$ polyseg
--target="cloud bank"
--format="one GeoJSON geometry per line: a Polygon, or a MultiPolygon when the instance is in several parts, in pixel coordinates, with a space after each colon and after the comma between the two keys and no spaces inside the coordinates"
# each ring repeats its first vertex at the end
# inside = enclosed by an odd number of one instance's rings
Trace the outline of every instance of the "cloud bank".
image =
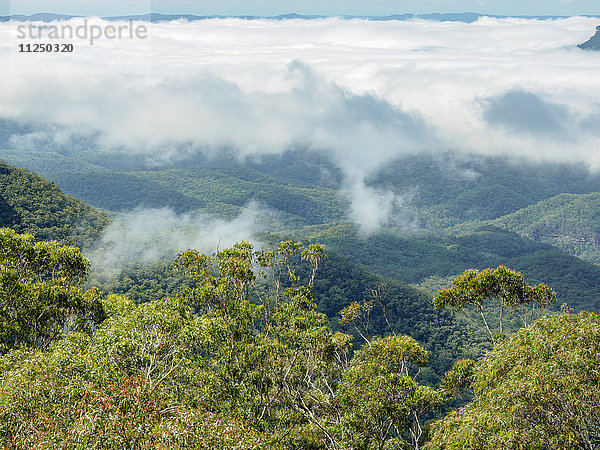
{"type": "Polygon", "coordinates": [[[600,86],[597,82],[599,54],[575,48],[592,34],[598,19],[574,18],[551,21],[483,18],[472,24],[422,21],[382,22],[331,19],[278,21],[229,19],[151,24],[149,40],[100,41],[92,47],[75,41],[76,53],[65,55],[24,55],[15,53],[14,24],[0,24],[0,61],[11,68],[1,74],[0,119],[44,125],[43,132],[17,133],[9,139],[15,147],[26,148],[47,144],[109,149],[150,154],[155,160],[168,160],[195,151],[213,153],[233,148],[241,157],[280,153],[290,148],[316,150],[327,154],[344,172],[345,190],[353,206],[350,216],[368,232],[385,222],[398,199],[385,192],[377,192],[365,184],[365,179],[387,163],[409,153],[452,151],[489,155],[511,155],[541,160],[572,161],[600,167],[597,143],[600,132],[600,86]]]}

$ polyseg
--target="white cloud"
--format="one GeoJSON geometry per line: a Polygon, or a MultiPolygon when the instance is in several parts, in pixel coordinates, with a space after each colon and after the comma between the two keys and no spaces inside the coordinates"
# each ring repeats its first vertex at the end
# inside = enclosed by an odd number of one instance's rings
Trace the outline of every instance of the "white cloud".
{"type": "Polygon", "coordinates": [[[168,208],[154,209],[139,208],[129,213],[122,214],[110,223],[92,250],[86,255],[91,261],[97,276],[108,278],[112,278],[118,275],[131,264],[150,264],[166,258],[173,261],[177,252],[192,248],[208,254],[231,246],[235,243],[251,239],[256,232],[260,231],[260,227],[257,223],[257,205],[251,204],[233,221],[224,221],[208,217],[200,213],[186,214],[177,214],[168,208]]]}
{"type": "MultiPolygon", "coordinates": [[[[366,177],[390,160],[407,153],[448,149],[479,154],[504,154],[600,165],[594,121],[600,116],[600,86],[597,82],[600,55],[575,48],[593,33],[598,19],[576,18],[552,21],[483,18],[473,24],[419,21],[393,22],[329,19],[307,21],[246,21],[235,19],[151,24],[151,40],[98,41],[93,47],[75,40],[76,53],[65,55],[16,55],[13,25],[0,24],[0,58],[11,62],[11,71],[0,74],[0,118],[51,123],[63,136],[51,138],[55,145],[71,136],[98,136],[98,146],[153,153],[155,159],[168,159],[181,150],[235,148],[243,154],[279,153],[291,146],[326,151],[345,173],[347,191],[355,208],[350,215],[368,231],[384,222],[394,200],[387,193],[375,192],[363,183],[366,177]]],[[[21,146],[40,142],[39,134],[21,142],[21,146]]]]}

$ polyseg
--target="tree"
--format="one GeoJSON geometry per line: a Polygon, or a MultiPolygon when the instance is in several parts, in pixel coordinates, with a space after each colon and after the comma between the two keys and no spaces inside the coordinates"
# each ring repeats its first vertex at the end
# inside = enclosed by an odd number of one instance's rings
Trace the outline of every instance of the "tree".
{"type": "Polygon", "coordinates": [[[556,294],[546,285],[542,283],[536,286],[528,284],[520,273],[500,265],[498,268],[479,271],[475,269],[468,269],[453,281],[451,288],[440,290],[433,301],[437,308],[450,307],[453,312],[463,311],[470,308],[475,309],[479,314],[483,324],[493,344],[504,335],[505,329],[504,324],[506,312],[518,313],[524,327],[529,326],[533,320],[541,315],[545,308],[555,301],[556,294]],[[497,327],[488,319],[487,314],[489,310],[487,301],[497,304],[497,327]]]}
{"type": "Polygon", "coordinates": [[[497,344],[485,357],[468,370],[475,396],[473,401],[432,425],[432,438],[427,449],[503,449],[507,448],[548,449],[592,449],[600,446],[600,356],[597,350],[600,339],[600,315],[583,312],[578,314],[563,314],[539,319],[530,327],[521,329],[510,338],[497,344]]]}
{"type": "Polygon", "coordinates": [[[395,445],[399,447],[419,449],[422,432],[421,420],[423,416],[440,407],[446,400],[441,393],[431,387],[420,385],[415,379],[421,368],[427,363],[428,352],[413,339],[407,336],[389,336],[385,338],[374,339],[370,346],[365,346],[355,354],[350,367],[344,374],[344,381],[340,386],[337,396],[337,400],[342,408],[341,430],[348,448],[365,449],[380,449],[395,445]]]}
{"type": "Polygon", "coordinates": [[[98,323],[104,318],[99,292],[94,289],[85,292],[76,286],[86,278],[90,263],[77,248],[62,246],[55,242],[36,242],[33,236],[16,234],[12,229],[2,228],[0,232],[0,347],[4,351],[14,346],[21,345],[44,348],[67,329],[78,330],[88,329],[93,322],[98,323]]]}
{"type": "MultiPolygon", "coordinates": [[[[420,448],[423,418],[449,398],[447,394],[415,381],[430,354],[409,336],[371,337],[367,326],[364,345],[349,362],[352,336],[331,331],[326,314],[318,313],[312,289],[319,263],[325,256],[323,246],[284,241],[274,251],[257,251],[246,241],[207,256],[191,249],[179,254],[174,265],[193,280],[176,298],[167,297],[137,305],[124,296],[108,295],[99,307],[106,318],[92,327],[78,327],[49,340],[46,346],[14,347],[0,357],[0,446],[24,448],[47,446],[66,448],[314,448],[341,449],[420,448]]],[[[89,263],[75,250],[16,236],[3,249],[9,269],[20,275],[21,283],[57,283],[58,288],[78,289],[70,285],[84,278],[89,263]]],[[[360,307],[345,311],[350,323],[362,314],[360,307]]],[[[373,302],[382,302],[384,290],[370,291],[373,302]]]]}
{"type": "MultiPolygon", "coordinates": [[[[117,357],[115,350],[104,356],[102,350],[123,344],[136,333],[134,329],[120,330],[121,326],[129,326],[128,321],[119,319],[106,324],[103,336],[114,335],[111,339],[96,346],[90,336],[78,333],[68,333],[61,339],[53,342],[44,351],[28,348],[15,349],[0,358],[0,448],[86,448],[109,449],[119,448],[140,449],[229,448],[246,449],[267,448],[272,437],[232,415],[208,410],[198,401],[202,392],[203,374],[185,362],[160,383],[152,382],[141,369],[148,368],[149,355],[133,345],[131,355],[139,355],[140,361],[137,365],[132,357],[125,358],[125,365],[117,362],[107,366],[107,359],[117,357]]],[[[131,305],[131,309],[123,312],[122,319],[131,313],[139,318],[141,311],[145,312],[145,329],[153,322],[168,326],[164,336],[176,339],[169,331],[177,328],[185,333],[190,324],[189,319],[178,314],[163,314],[159,305],[146,309],[131,305]]],[[[137,332],[140,337],[145,333],[143,329],[137,332]]],[[[181,350],[189,357],[187,347],[181,350]]],[[[173,311],[172,305],[166,308],[173,311]]]]}
{"type": "Polygon", "coordinates": [[[319,263],[325,256],[322,245],[312,245],[305,249],[301,243],[283,241],[272,251],[255,251],[250,243],[243,242],[209,256],[190,250],[180,253],[175,264],[192,278],[197,285],[184,291],[182,299],[200,313],[204,322],[209,323],[206,340],[211,344],[205,348],[211,354],[207,360],[207,369],[216,379],[211,397],[233,414],[274,430],[287,427],[287,435],[292,427],[309,424],[326,438],[327,446],[337,449],[338,443],[330,427],[332,418],[328,415],[339,379],[346,364],[351,336],[330,331],[327,316],[316,311],[312,286],[319,263]],[[257,285],[257,277],[266,278],[268,271],[272,274],[274,287],[272,295],[266,295],[257,285]],[[308,265],[308,282],[303,286],[297,268],[303,264],[308,265]]]}
{"type": "Polygon", "coordinates": [[[423,433],[422,422],[423,417],[441,407],[449,397],[445,393],[427,386],[420,385],[416,380],[421,370],[428,362],[429,353],[410,336],[396,335],[388,320],[384,299],[386,286],[380,283],[376,288],[366,290],[371,299],[352,303],[341,311],[339,320],[341,324],[352,324],[365,343],[364,347],[356,352],[336,394],[336,399],[341,409],[340,427],[344,442],[350,448],[368,449],[373,448],[420,448],[423,433]],[[369,328],[372,308],[375,301],[380,306],[391,335],[383,338],[371,338],[369,328]]]}

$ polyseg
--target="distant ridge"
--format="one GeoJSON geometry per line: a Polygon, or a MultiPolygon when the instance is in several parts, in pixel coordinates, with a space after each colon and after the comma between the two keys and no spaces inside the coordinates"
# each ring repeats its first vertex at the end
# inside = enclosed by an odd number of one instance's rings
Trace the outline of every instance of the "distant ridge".
{"type": "MultiPolygon", "coordinates": [[[[274,16],[236,15],[203,15],[181,14],[169,14],[151,13],[140,15],[107,16],[102,18],[106,20],[130,20],[152,22],[161,22],[179,20],[195,21],[199,20],[236,18],[250,20],[266,19],[271,20],[306,20],[323,19],[331,17],[338,17],[346,20],[359,19],[377,21],[404,21],[418,19],[441,22],[446,21],[453,22],[472,23],[483,17],[500,18],[516,18],[546,20],[553,20],[570,17],[568,16],[521,16],[499,15],[490,15],[471,12],[463,13],[436,13],[415,15],[410,13],[381,16],[339,15],[328,16],[324,15],[306,15],[295,13],[290,13],[274,16]]],[[[38,13],[30,15],[18,15],[0,16],[0,22],[15,21],[23,22],[28,21],[39,21],[46,22],[66,20],[82,16],[45,13],[38,13]]],[[[583,17],[600,17],[600,16],[586,15],[583,17]]]]}
{"type": "Polygon", "coordinates": [[[54,21],[67,20],[82,16],[72,15],[67,15],[48,13],[37,13],[30,15],[20,15],[0,16],[0,22],[5,22],[10,20],[19,21],[36,21],[49,22],[54,21]]]}

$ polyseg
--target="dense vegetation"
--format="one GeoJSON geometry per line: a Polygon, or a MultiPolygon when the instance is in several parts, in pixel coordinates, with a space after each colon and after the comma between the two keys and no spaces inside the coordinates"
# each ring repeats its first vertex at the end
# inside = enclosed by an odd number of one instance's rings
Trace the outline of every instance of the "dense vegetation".
{"type": "Polygon", "coordinates": [[[64,244],[83,246],[92,244],[108,221],[106,216],[98,212],[83,202],[68,195],[63,194],[58,186],[29,171],[8,165],[0,161],[0,227],[11,227],[20,232],[34,234],[37,239],[44,240],[55,239],[64,244]]]}
{"type": "MultiPolygon", "coordinates": [[[[74,151],[70,153],[51,151],[21,151],[2,150],[7,160],[40,173],[57,182],[68,192],[96,206],[113,210],[123,210],[135,205],[168,205],[177,210],[191,209],[212,204],[238,207],[256,199],[275,210],[286,212],[308,224],[321,224],[345,218],[347,203],[337,192],[343,185],[343,178],[338,167],[324,156],[306,151],[292,151],[280,156],[268,156],[254,160],[240,161],[236,155],[209,157],[198,154],[186,158],[157,161],[142,156],[96,151],[74,151]]],[[[588,194],[600,191],[600,175],[579,165],[540,163],[449,153],[438,155],[416,155],[403,157],[373,175],[367,182],[374,187],[390,190],[408,200],[407,209],[426,224],[436,227],[447,228],[464,222],[496,219],[561,194],[588,194]]]]}
{"type": "Polygon", "coordinates": [[[213,161],[201,157],[162,168],[133,156],[126,158],[100,152],[76,152],[49,158],[47,153],[13,155],[42,168],[68,192],[81,194],[92,203],[115,212],[139,206],[168,207],[181,214],[199,208],[230,219],[254,199],[271,209],[266,232],[258,237],[270,251],[256,251],[246,242],[208,256],[192,250],[179,254],[174,269],[169,258],[150,265],[131,265],[114,280],[85,279],[91,267],[78,249],[61,245],[89,246],[107,223],[106,217],[31,172],[0,163],[0,225],[36,235],[24,236],[7,229],[0,231],[0,443],[6,448],[356,448],[420,448],[425,444],[432,448],[596,448],[600,445],[598,407],[598,317],[594,313],[556,312],[563,302],[576,310],[600,311],[600,268],[564,252],[594,260],[598,244],[593,238],[600,177],[573,166],[516,165],[501,159],[415,156],[389,166],[368,182],[412,199],[402,213],[412,227],[387,228],[366,238],[346,221],[347,205],[339,172],[326,160],[295,154],[249,162],[213,161]],[[554,301],[554,314],[532,322],[554,301]],[[327,244],[328,258],[319,243],[327,244]]]}
{"type": "MultiPolygon", "coordinates": [[[[316,312],[312,286],[320,260],[325,257],[322,246],[313,245],[305,249],[290,241],[281,243],[276,251],[254,251],[251,245],[243,242],[209,257],[191,249],[179,255],[175,265],[195,282],[180,295],[136,306],[124,297],[108,296],[103,303],[104,322],[99,314],[91,318],[98,326],[76,329],[63,335],[55,334],[40,348],[34,326],[25,340],[6,339],[8,351],[0,360],[0,434],[3,446],[29,447],[41,445],[144,448],[165,447],[222,447],[252,448],[256,446],[299,448],[381,445],[390,440],[418,445],[423,415],[444,403],[444,396],[433,388],[421,385],[415,380],[417,369],[427,363],[428,352],[410,337],[398,335],[373,339],[348,362],[351,336],[329,330],[326,315],[316,312]],[[267,277],[266,272],[255,273],[255,264],[274,274],[270,285],[256,284],[257,277],[267,277]],[[303,260],[310,267],[304,285],[294,268],[303,260]],[[394,398],[380,388],[383,382],[393,390],[394,398]],[[386,400],[380,405],[376,397],[386,400]]],[[[2,256],[3,267],[31,259],[32,237],[17,235],[6,229],[0,232],[14,252],[2,256]]],[[[81,256],[69,248],[52,248],[53,252],[66,252],[63,259],[47,261],[61,273],[63,266],[72,261],[82,271],[81,256]]],[[[23,319],[33,321],[37,314],[29,309],[23,319]]],[[[12,276],[2,280],[10,284],[12,276]]],[[[75,279],[60,278],[66,283],[75,279]]]]}
{"type": "Polygon", "coordinates": [[[7,228],[0,228],[0,352],[14,346],[24,346],[43,349],[66,329],[78,330],[88,328],[92,322],[97,322],[103,318],[103,314],[98,291],[94,289],[85,292],[75,286],[83,281],[89,268],[89,262],[80,253],[79,249],[72,247],[61,247],[55,242],[36,242],[32,235],[20,235],[7,228]]]}
{"type": "Polygon", "coordinates": [[[231,218],[252,201],[284,215],[284,223],[291,225],[326,223],[344,218],[347,205],[335,190],[298,180],[291,180],[264,173],[239,163],[228,162],[218,165],[210,164],[192,168],[150,169],[125,172],[93,172],[84,174],[69,172],[52,173],[50,177],[69,192],[97,207],[116,211],[132,209],[137,206],[154,207],[167,206],[178,212],[202,208],[214,214],[231,218]],[[123,192],[129,193],[124,197],[123,192]]]}
{"type": "Polygon", "coordinates": [[[598,311],[599,271],[542,243],[550,244],[568,253],[594,262],[598,246],[594,236],[598,208],[596,192],[600,192],[600,176],[582,167],[565,164],[542,164],[453,154],[409,156],[389,165],[369,180],[372,186],[393,191],[408,200],[396,228],[384,228],[381,232],[364,239],[353,225],[345,223],[348,206],[341,188],[343,184],[339,169],[324,157],[300,151],[240,163],[234,156],[217,159],[200,156],[163,163],[113,153],[80,151],[70,154],[46,153],[45,161],[39,152],[28,161],[23,151],[19,156],[21,163],[41,170],[68,192],[96,206],[113,211],[129,210],[137,206],[168,207],[178,212],[200,209],[212,214],[231,219],[255,199],[269,211],[259,216],[264,229],[279,236],[327,244],[330,252],[335,251],[378,275],[408,283],[422,284],[428,277],[453,277],[472,267],[482,269],[503,264],[523,272],[529,278],[555,286],[560,300],[575,307],[598,311]],[[71,161],[72,169],[65,163],[60,167],[53,166],[54,160],[71,161]],[[500,229],[515,231],[521,238],[500,229]]]}
{"type": "MultiPolygon", "coordinates": [[[[413,338],[394,330],[391,304],[386,302],[386,286],[378,285],[366,299],[349,303],[340,313],[340,324],[354,327],[363,344],[352,349],[352,335],[333,331],[314,301],[314,285],[323,262],[328,260],[321,246],[282,241],[274,251],[255,250],[246,241],[208,256],[191,249],[179,254],[174,266],[191,281],[178,295],[136,305],[126,297],[112,294],[101,298],[95,289],[85,292],[78,288],[90,265],[75,248],[35,241],[32,237],[1,228],[0,281],[4,348],[0,357],[0,444],[7,448],[319,448],[340,449],[431,448],[593,448],[599,442],[599,360],[595,349],[600,342],[600,318],[593,313],[563,314],[534,321],[513,336],[493,334],[494,348],[477,361],[460,359],[437,387],[423,382],[423,371],[433,353],[413,338]],[[373,308],[382,308],[387,332],[377,335],[369,322],[373,308]],[[465,406],[443,413],[461,395],[465,406]],[[446,415],[430,427],[427,420],[446,415]]],[[[435,300],[438,307],[475,308],[497,304],[504,313],[526,314],[534,303],[537,311],[552,302],[555,294],[544,285],[532,286],[519,274],[501,266],[497,270],[467,271],[435,300]]]]}
{"type": "Polygon", "coordinates": [[[600,193],[592,193],[588,194],[561,194],[497,219],[491,223],[513,231],[537,241],[546,242],[582,259],[595,263],[600,263],[600,252],[599,248],[600,238],[600,193]]]}
{"type": "MultiPolygon", "coordinates": [[[[355,301],[375,301],[373,296],[376,290],[386,311],[387,320],[395,333],[409,335],[416,339],[432,352],[428,366],[422,369],[421,378],[431,383],[439,382],[445,371],[449,369],[455,360],[461,358],[478,358],[488,347],[485,336],[467,323],[461,323],[453,316],[442,310],[437,310],[431,302],[431,295],[401,282],[376,276],[338,254],[330,254],[319,266],[319,275],[314,282],[314,299],[318,312],[325,314],[329,319],[329,325],[332,329],[354,335],[354,344],[360,344],[361,340],[352,326],[342,326],[338,321],[338,312],[355,301]]],[[[87,283],[88,287],[97,286],[106,294],[110,293],[125,296],[139,304],[169,296],[175,296],[184,287],[190,287],[190,282],[170,266],[170,262],[162,262],[147,266],[136,266],[122,273],[115,279],[104,282],[92,276],[87,283]]],[[[376,335],[384,335],[390,331],[381,307],[373,308],[370,318],[370,330],[376,335]]],[[[296,270],[304,275],[308,268],[301,264],[296,270]]]]}
{"type": "Polygon", "coordinates": [[[498,449],[515,448],[592,449],[600,446],[600,359],[597,349],[600,339],[600,316],[586,312],[542,318],[531,327],[523,329],[507,340],[499,344],[475,365],[463,365],[454,375],[455,389],[472,389],[475,398],[468,405],[453,412],[433,426],[432,439],[426,448],[435,449],[460,448],[479,448],[498,449]]]}
{"type": "Polygon", "coordinates": [[[447,153],[440,155],[419,155],[402,159],[380,171],[371,181],[375,186],[388,188],[399,193],[411,193],[413,197],[411,204],[433,224],[445,227],[472,220],[491,220],[511,213],[562,193],[582,194],[600,192],[600,174],[591,171],[583,165],[551,163],[537,163],[526,160],[518,160],[500,157],[487,157],[447,153]]]}
{"type": "MultiPolygon", "coordinates": [[[[113,211],[129,210],[137,206],[170,208],[179,213],[198,210],[229,219],[236,216],[252,201],[259,201],[259,221],[263,229],[279,239],[290,238],[325,243],[329,252],[336,252],[377,275],[407,283],[422,284],[430,277],[451,278],[470,268],[482,269],[504,265],[520,271],[535,282],[547,282],[557,290],[560,305],[564,302],[575,308],[599,311],[600,270],[567,254],[593,261],[598,250],[595,234],[600,176],[580,166],[564,164],[546,164],[453,154],[408,156],[388,166],[367,180],[374,187],[390,190],[407,200],[388,228],[366,238],[347,219],[348,203],[342,190],[343,178],[336,166],[324,157],[314,153],[299,151],[242,162],[233,155],[218,158],[199,155],[167,162],[145,159],[141,156],[95,151],[56,152],[7,154],[11,159],[40,170],[64,189],[96,206],[113,211]]],[[[136,278],[141,280],[141,270],[137,270],[136,278]]]]}
{"type": "Polygon", "coordinates": [[[353,225],[341,224],[336,226],[308,227],[294,235],[309,242],[323,242],[332,250],[367,268],[371,271],[386,277],[410,283],[422,284],[430,277],[448,279],[470,268],[482,269],[503,265],[519,271],[535,283],[546,282],[556,290],[560,304],[567,303],[574,308],[600,311],[600,268],[569,255],[547,244],[539,243],[504,230],[488,226],[457,236],[426,232],[409,234],[392,231],[384,231],[366,238],[360,236],[353,225]]]}

